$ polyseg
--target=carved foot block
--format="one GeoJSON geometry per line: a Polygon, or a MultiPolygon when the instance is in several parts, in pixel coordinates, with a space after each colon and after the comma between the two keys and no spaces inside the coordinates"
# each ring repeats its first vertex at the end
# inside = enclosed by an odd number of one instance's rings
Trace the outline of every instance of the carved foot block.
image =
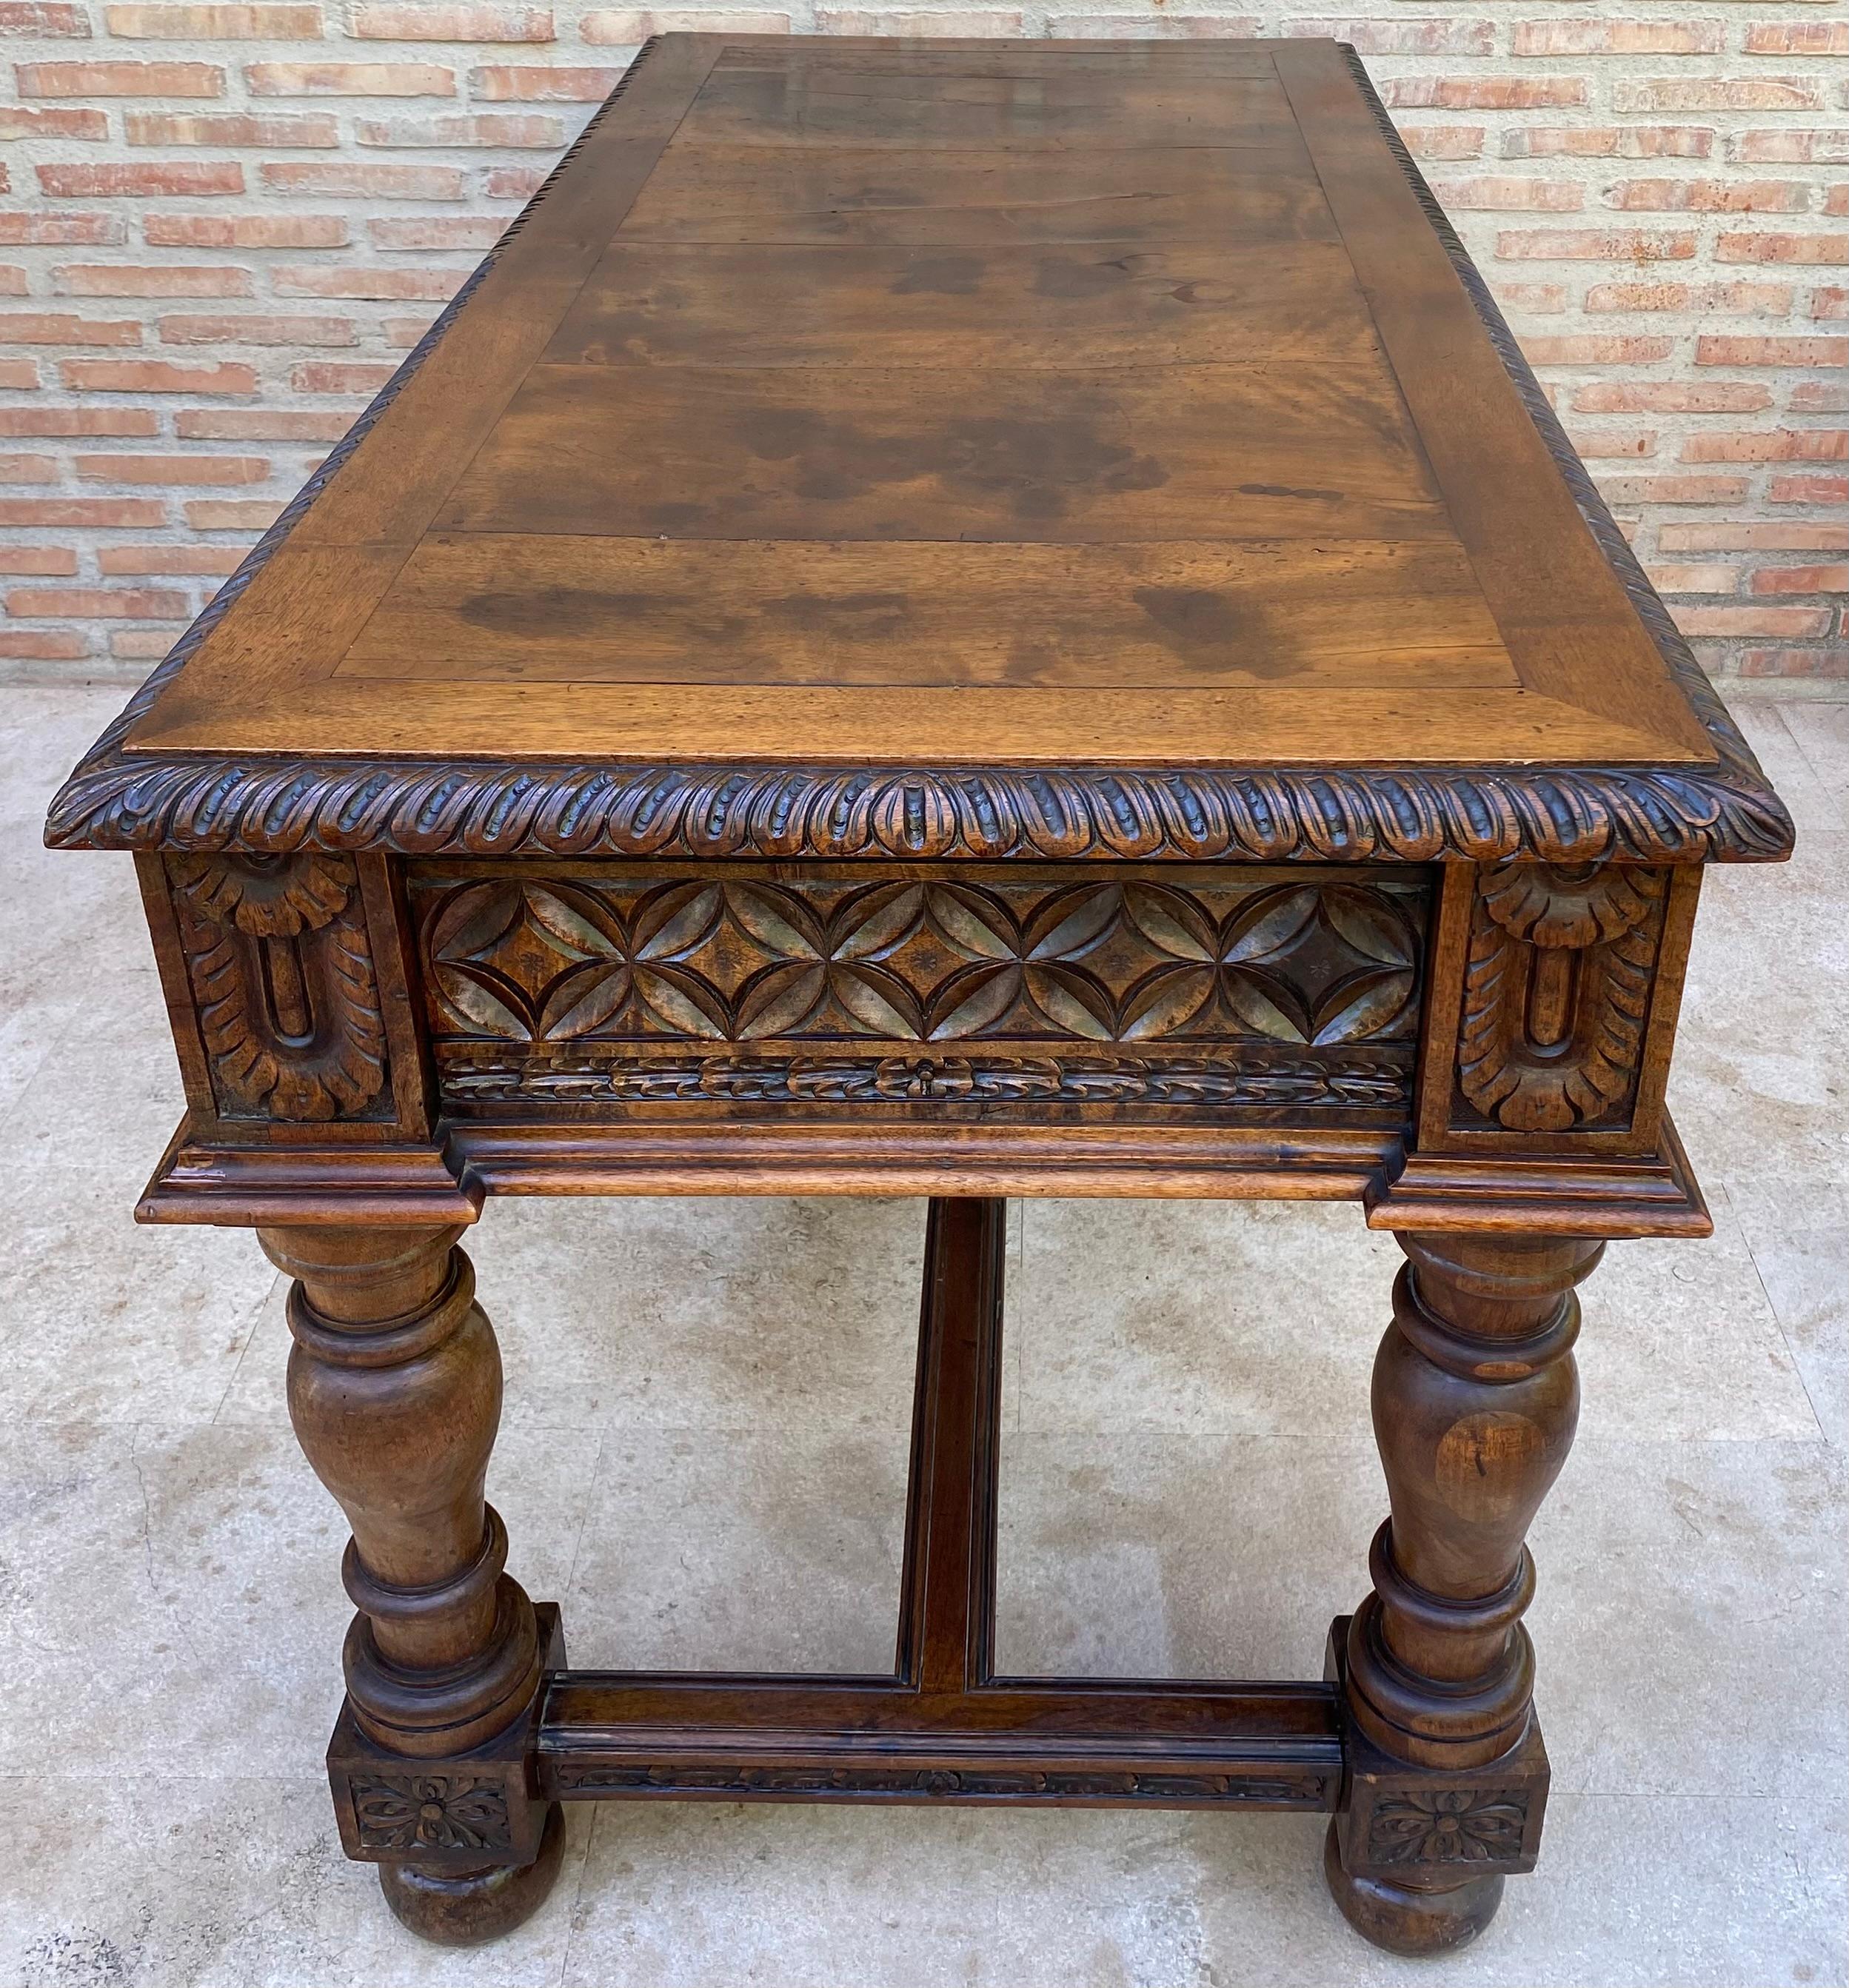
{"type": "MultiPolygon", "coordinates": [[[[1331,1894],[1352,1926],[1373,1943],[1400,1954],[1428,1955],[1448,1951],[1476,1937],[1500,1904],[1504,1875],[1531,1871],[1536,1861],[1550,1771],[1537,1722],[1531,1718],[1522,1741],[1502,1757],[1480,1766],[1446,1770],[1415,1767],[1381,1751],[1349,1721],[1344,1726],[1345,1802],[1330,1824],[1323,1866],[1331,1894]]],[[[1349,1617],[1331,1625],[1324,1675],[1345,1688],[1349,1617]]]]}
{"type": "MultiPolygon", "coordinates": [[[[478,1878],[486,1871],[532,1865],[543,1858],[552,1806],[541,1797],[536,1764],[542,1693],[536,1693],[526,1713],[488,1743],[463,1755],[435,1759],[411,1758],[380,1747],[360,1731],[349,1705],[344,1703],[330,1745],[327,1763],[343,1848],[353,1860],[414,1867],[423,1879],[478,1878]]],[[[535,1604],[545,1670],[563,1670],[566,1658],[557,1604],[535,1604]]],[[[398,1911],[391,1882],[386,1888],[398,1911]]]]}

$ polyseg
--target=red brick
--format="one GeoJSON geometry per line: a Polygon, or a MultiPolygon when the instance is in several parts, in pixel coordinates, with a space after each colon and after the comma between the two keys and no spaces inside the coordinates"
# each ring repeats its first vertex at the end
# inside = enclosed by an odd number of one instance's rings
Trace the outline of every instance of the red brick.
{"type": "Polygon", "coordinates": [[[464,198],[467,184],[461,168],[446,166],[404,166],[367,163],[265,162],[261,168],[263,181],[273,191],[339,198],[397,198],[423,201],[460,200],[464,198]]]}
{"type": "Polygon", "coordinates": [[[1828,129],[1746,130],[1729,140],[1729,150],[1743,164],[1849,164],[1849,127],[1828,129]]]}
{"type": "Polygon", "coordinates": [[[617,68],[563,66],[536,64],[523,66],[489,66],[472,69],[468,80],[472,95],[482,101],[600,101],[608,95],[624,73],[617,68]]]}
{"type": "Polygon", "coordinates": [[[232,296],[250,294],[252,286],[250,273],[244,269],[197,265],[172,265],[150,267],[110,265],[62,265],[52,272],[54,289],[64,294],[88,296],[232,296]]]}
{"type": "Polygon", "coordinates": [[[195,530],[216,530],[262,531],[272,524],[284,507],[281,502],[263,500],[192,500],[183,506],[188,525],[195,530]]]}
{"type": "Polygon", "coordinates": [[[1562,212],[1578,210],[1584,204],[1584,191],[1577,183],[1513,175],[1485,175],[1434,182],[1433,191],[1445,207],[1462,210],[1523,210],[1562,212]]]}
{"type": "Polygon", "coordinates": [[[58,198],[177,196],[201,197],[242,193],[245,185],[242,165],[236,162],[174,161],[156,163],[42,164],[35,169],[44,193],[58,198]]]}
{"type": "Polygon", "coordinates": [[[250,366],[233,361],[208,365],[187,365],[158,359],[128,361],[74,360],[63,362],[61,370],[66,387],[72,391],[167,392],[250,397],[259,390],[256,374],[250,366]]]}
{"type": "Polygon", "coordinates": [[[1783,317],[1789,314],[1793,294],[1789,286],[1742,283],[1693,286],[1685,282],[1604,283],[1589,287],[1583,306],[1588,313],[1697,310],[1709,314],[1756,315],[1783,317]]]}
{"type": "Polygon", "coordinates": [[[1835,366],[1849,364],[1849,339],[1825,336],[1703,336],[1697,339],[1696,363],[1700,365],[1803,367],[1817,365],[1835,366]]]}
{"type": "Polygon", "coordinates": [[[1695,607],[1679,611],[1675,619],[1685,635],[1790,637],[1826,635],[1830,632],[1831,614],[1827,608],[1742,607],[1695,607]]]}
{"type": "Polygon", "coordinates": [[[228,248],[323,248],[344,246],[350,238],[346,219],[337,215],[149,214],[143,217],[143,233],[149,246],[228,248]]]}
{"type": "Polygon", "coordinates": [[[1399,137],[1415,158],[1452,161],[1475,158],[1481,154],[1486,134],[1485,128],[1480,126],[1443,125],[1399,127],[1399,137]]]}
{"type": "Polygon", "coordinates": [[[1524,313],[1551,314],[1565,310],[1570,300],[1571,292],[1567,286],[1557,284],[1521,282],[1502,282],[1496,286],[1496,300],[1506,310],[1524,313]]]}
{"type": "Polygon", "coordinates": [[[1663,21],[1577,20],[1516,23],[1513,32],[1512,52],[1522,56],[1570,56],[1590,54],[1714,54],[1723,52],[1724,32],[1719,22],[1683,23],[1663,21]]]}
{"type": "Polygon", "coordinates": [[[1826,189],[1823,211],[1834,216],[1849,215],[1849,182],[1839,181],[1826,189]]]}
{"type": "MultiPolygon", "coordinates": [[[[597,10],[583,14],[578,24],[582,40],[594,45],[637,46],[656,33],[693,29],[730,34],[783,34],[790,32],[793,21],[788,12],[736,10],[712,12],[703,6],[693,8],[661,11],[647,9],[597,10]]],[[[1229,20],[1222,30],[1227,33],[1256,32],[1256,22],[1248,29],[1229,20]]]]}
{"type": "Polygon", "coordinates": [[[1807,315],[1815,320],[1834,320],[1849,317],[1849,289],[1839,286],[1820,287],[1811,292],[1807,306],[1807,315]]]}
{"type": "Polygon", "coordinates": [[[1701,127],[1629,125],[1622,127],[1532,127],[1503,132],[1502,141],[1503,156],[1509,158],[1533,157],[1708,157],[1711,154],[1715,133],[1701,127]]]}
{"type": "Polygon", "coordinates": [[[464,4],[428,5],[368,3],[363,0],[352,8],[348,31],[357,38],[397,41],[508,42],[549,42],[556,39],[553,17],[549,8],[510,5],[464,4]]]}
{"type": "Polygon", "coordinates": [[[124,222],[113,215],[103,214],[54,214],[39,212],[0,212],[0,245],[115,245],[126,238],[124,222]]]}
{"type": "Polygon", "coordinates": [[[97,346],[120,347],[137,346],[141,343],[142,329],[138,323],[124,320],[108,321],[86,319],[69,315],[40,313],[0,315],[0,343],[97,346]]]}
{"type": "Polygon", "coordinates": [[[422,316],[402,316],[386,318],[380,329],[380,334],[386,345],[407,350],[417,345],[429,330],[436,314],[433,313],[422,316]]]}
{"type": "Polygon", "coordinates": [[[1715,250],[1715,260],[1723,262],[1780,263],[1820,265],[1849,262],[1849,231],[1827,234],[1807,235],[1766,232],[1729,232],[1720,235],[1715,250]]]}
{"type": "Polygon", "coordinates": [[[17,453],[0,453],[0,484],[41,484],[58,482],[60,465],[57,458],[46,455],[17,453]]]}
{"type": "Polygon", "coordinates": [[[1696,251],[1696,238],[1692,232],[1614,228],[1504,231],[1496,237],[1496,255],[1505,259],[1617,261],[1638,263],[1692,259],[1696,251]]]}
{"type": "Polygon", "coordinates": [[[102,110],[0,105],[0,140],[8,141],[25,139],[63,139],[83,141],[102,140],[108,137],[107,117],[102,110]]]}
{"type": "Polygon", "coordinates": [[[77,630],[34,630],[0,629],[0,658],[12,660],[76,660],[90,654],[89,637],[77,630]]]}
{"type": "Polygon", "coordinates": [[[407,117],[356,120],[355,134],[360,144],[368,146],[417,147],[491,147],[556,150],[564,146],[567,138],[563,120],[546,115],[480,113],[424,119],[407,117]]]}
{"type": "Polygon", "coordinates": [[[1795,593],[1849,593],[1849,562],[1756,569],[1750,576],[1749,591],[1759,596],[1795,593]]]}
{"type": "Polygon", "coordinates": [[[248,88],[256,96],[331,95],[355,96],[452,96],[455,91],[455,73],[445,66],[428,63],[263,63],[248,64],[245,73],[248,88]]]}
{"type": "Polygon", "coordinates": [[[1672,211],[1713,212],[1803,212],[1808,206],[1809,188],[1800,181],[1650,178],[1621,181],[1605,189],[1605,204],[1626,211],[1672,211]]]}
{"type": "Polygon", "coordinates": [[[1326,18],[1287,20],[1282,31],[1287,36],[1334,39],[1350,43],[1361,54],[1451,54],[1487,56],[1495,53],[1495,29],[1491,21],[1461,18],[1391,19],[1326,18]]]}
{"type": "Polygon", "coordinates": [[[1746,53],[1754,55],[1839,56],[1849,53],[1849,27],[1840,22],[1807,22],[1761,23],[1748,26],[1743,45],[1746,53]]]}
{"type": "Polygon", "coordinates": [[[1849,644],[1803,649],[1793,647],[1754,648],[1742,651],[1738,658],[1739,673],[1745,678],[1836,678],[1849,675],[1849,644]]]}
{"type": "Polygon", "coordinates": [[[266,149],[333,148],[340,144],[338,121],[331,113],[295,116],[287,114],[130,113],[123,118],[126,142],[131,146],[161,145],[263,147],[266,149]]]}
{"type": "Polygon", "coordinates": [[[140,576],[169,575],[220,576],[234,571],[243,556],[238,547],[181,542],[175,544],[113,546],[100,548],[98,555],[100,571],[107,576],[140,576]]]}
{"type": "Polygon", "coordinates": [[[1849,476],[1806,476],[1789,475],[1773,478],[1767,492],[1769,502],[1776,503],[1843,505],[1849,502],[1849,476]]]}
{"type": "Polygon", "coordinates": [[[77,563],[75,552],[69,547],[10,544],[0,546],[0,573],[16,576],[59,577],[75,575],[77,563]]]}
{"type": "Polygon", "coordinates": [[[397,370],[394,365],[356,362],[316,361],[300,363],[292,370],[289,383],[295,390],[301,393],[373,395],[385,385],[397,370]]]}
{"type": "Polygon", "coordinates": [[[86,530],[107,529],[154,529],[164,525],[167,515],[164,503],[153,499],[0,499],[0,526],[86,530]]]}
{"type": "Polygon", "coordinates": [[[1793,386],[1788,404],[1793,411],[1832,413],[1849,413],[1849,385],[1815,380],[1804,380],[1793,386]]]}
{"type": "Polygon", "coordinates": [[[272,275],[272,285],[279,295],[398,302],[424,300],[447,301],[468,278],[470,270],[445,269],[381,269],[366,266],[350,267],[299,265],[275,269],[272,275]]]}
{"type": "Polygon", "coordinates": [[[1849,551],[1849,524],[1665,524],[1659,529],[1659,543],[1665,551],[1849,551]]]}
{"type": "Polygon", "coordinates": [[[83,479],[154,485],[246,485],[268,481],[272,465],[267,458],[194,453],[191,455],[79,455],[74,458],[75,474],[83,479]]]}
{"type": "Polygon", "coordinates": [[[1768,431],[1705,432],[1685,438],[1681,450],[1681,459],[1686,462],[1830,462],[1849,459],[1849,430],[1776,430],[1768,431]]]}
{"type": "Polygon", "coordinates": [[[15,69],[19,92],[22,97],[83,99],[100,96],[151,96],[184,98],[214,98],[224,94],[225,71],[212,64],[188,62],[86,62],[22,63],[15,69]]]}
{"type": "Polygon", "coordinates": [[[351,417],[342,411],[255,409],[191,409],[181,411],[176,417],[175,434],[186,440],[245,440],[328,442],[340,440],[351,424],[351,417]]]}
{"type": "Polygon", "coordinates": [[[1520,77],[1413,77],[1388,80],[1381,87],[1384,101],[1391,107],[1496,110],[1566,107],[1587,102],[1587,82],[1583,77],[1561,76],[1520,77]]]}
{"type": "Polygon", "coordinates": [[[319,5],[287,4],[151,5],[110,5],[105,10],[109,32],[121,39],[319,40],[326,25],[319,5]]]}
{"type": "Polygon", "coordinates": [[[506,224],[496,215],[373,218],[367,225],[374,247],[383,250],[421,251],[488,250],[498,240],[506,224]]]}
{"type": "Polygon", "coordinates": [[[0,387],[14,390],[29,390],[36,388],[39,384],[36,363],[30,360],[0,358],[0,387]]]}
{"type": "Polygon", "coordinates": [[[1690,79],[1663,78],[1617,81],[1614,86],[1613,106],[1620,112],[1690,112],[1771,110],[1812,110],[1826,107],[1822,86],[1800,78],[1690,79]]]}
{"type": "Polygon", "coordinates": [[[490,169],[484,177],[483,191],[488,198],[525,201],[531,198],[549,175],[544,167],[505,167],[490,169]]]}
{"type": "Polygon", "coordinates": [[[184,620],[190,615],[190,600],[185,593],[169,590],[136,588],[117,590],[65,588],[23,588],[8,590],[5,597],[7,613],[19,616],[66,616],[88,618],[184,620]]]}
{"type": "Polygon", "coordinates": [[[171,629],[165,631],[120,630],[110,632],[108,646],[112,656],[118,658],[144,661],[159,661],[171,648],[178,631],[171,629]]]}
{"type": "Polygon", "coordinates": [[[1653,363],[1667,358],[1675,347],[1672,339],[1660,336],[1596,333],[1546,335],[1524,338],[1519,341],[1530,363],[1535,366],[1653,363]]]}
{"type": "Polygon", "coordinates": [[[1668,594],[1706,593],[1732,594],[1736,590],[1740,570],[1729,563],[1710,563],[1698,564],[1651,565],[1646,567],[1646,576],[1659,593],[1668,594]]]}
{"type": "Polygon", "coordinates": [[[151,410],[120,407],[0,407],[0,435],[18,437],[93,437],[150,438],[158,431],[157,418],[151,410]]]}
{"type": "Polygon", "coordinates": [[[1657,438],[1654,431],[1633,431],[1574,432],[1572,437],[1576,450],[1583,458],[1603,459],[1621,458],[1643,458],[1655,454],[1657,438]]]}
{"type": "Polygon", "coordinates": [[[1618,504],[1703,504],[1738,503],[1744,499],[1749,487],[1746,478],[1658,475],[1601,479],[1600,488],[1608,502],[1618,504]]]}
{"type": "Polygon", "coordinates": [[[12,265],[0,265],[0,295],[25,296],[29,289],[26,271],[22,268],[12,265]]]}
{"type": "Polygon", "coordinates": [[[1772,398],[1770,389],[1756,383],[1653,382],[1600,383],[1574,388],[1572,404],[1577,411],[1600,413],[1748,413],[1770,407],[1772,398]]]}
{"type": "Polygon", "coordinates": [[[332,347],[351,345],[357,342],[355,326],[350,319],[274,316],[181,315],[162,318],[159,328],[161,341],[167,344],[231,343],[241,345],[332,347]]]}
{"type": "Polygon", "coordinates": [[[93,32],[86,9],[79,5],[59,3],[59,0],[0,0],[0,36],[27,39],[90,39],[93,32]]]}

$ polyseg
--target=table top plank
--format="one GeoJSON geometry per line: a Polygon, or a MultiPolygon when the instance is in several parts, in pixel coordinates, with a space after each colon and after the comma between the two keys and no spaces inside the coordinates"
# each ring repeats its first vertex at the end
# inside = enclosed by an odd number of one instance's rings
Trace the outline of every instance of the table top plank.
{"type": "Polygon", "coordinates": [[[1405,855],[1570,850],[1776,854],[1789,824],[1631,557],[1350,54],[1333,42],[1105,43],[670,35],[659,39],[407,367],[87,761],[59,803],[52,832],[69,839],[431,847],[430,823],[499,851],[515,796],[522,847],[584,850],[587,806],[617,847],[664,779],[715,794],[698,833],[781,855],[867,832],[891,849],[1033,848],[1405,855]],[[912,796],[892,813],[821,814],[842,778],[912,796]]]}

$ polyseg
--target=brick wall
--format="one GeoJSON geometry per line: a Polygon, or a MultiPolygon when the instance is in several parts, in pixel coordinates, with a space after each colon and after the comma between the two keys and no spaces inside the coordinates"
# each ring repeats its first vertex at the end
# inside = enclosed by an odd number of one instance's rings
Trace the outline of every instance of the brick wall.
{"type": "Polygon", "coordinates": [[[658,29],[1034,34],[1336,35],[1355,42],[1684,628],[1716,673],[1823,679],[1849,676],[1841,615],[1848,579],[1849,326],[1849,14],[1834,0],[1506,0],[1492,12],[1383,0],[1362,17],[1209,10],[1192,0],[888,12],[796,0],[787,9],[651,11],[499,0],[0,0],[0,674],[136,676],[167,646],[409,347],[619,76],[641,39],[658,29]]]}

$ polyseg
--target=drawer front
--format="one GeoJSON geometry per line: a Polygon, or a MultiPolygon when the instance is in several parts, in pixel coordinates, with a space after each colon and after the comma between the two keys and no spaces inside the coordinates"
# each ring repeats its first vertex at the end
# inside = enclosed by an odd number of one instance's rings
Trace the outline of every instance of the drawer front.
{"type": "Polygon", "coordinates": [[[1410,1117],[1435,873],[1416,868],[954,866],[430,863],[410,864],[406,874],[426,1023],[445,1108],[454,1114],[531,1117],[537,1108],[589,1118],[788,1114],[1000,1117],[1118,1117],[1398,1125],[1410,1117]]]}

